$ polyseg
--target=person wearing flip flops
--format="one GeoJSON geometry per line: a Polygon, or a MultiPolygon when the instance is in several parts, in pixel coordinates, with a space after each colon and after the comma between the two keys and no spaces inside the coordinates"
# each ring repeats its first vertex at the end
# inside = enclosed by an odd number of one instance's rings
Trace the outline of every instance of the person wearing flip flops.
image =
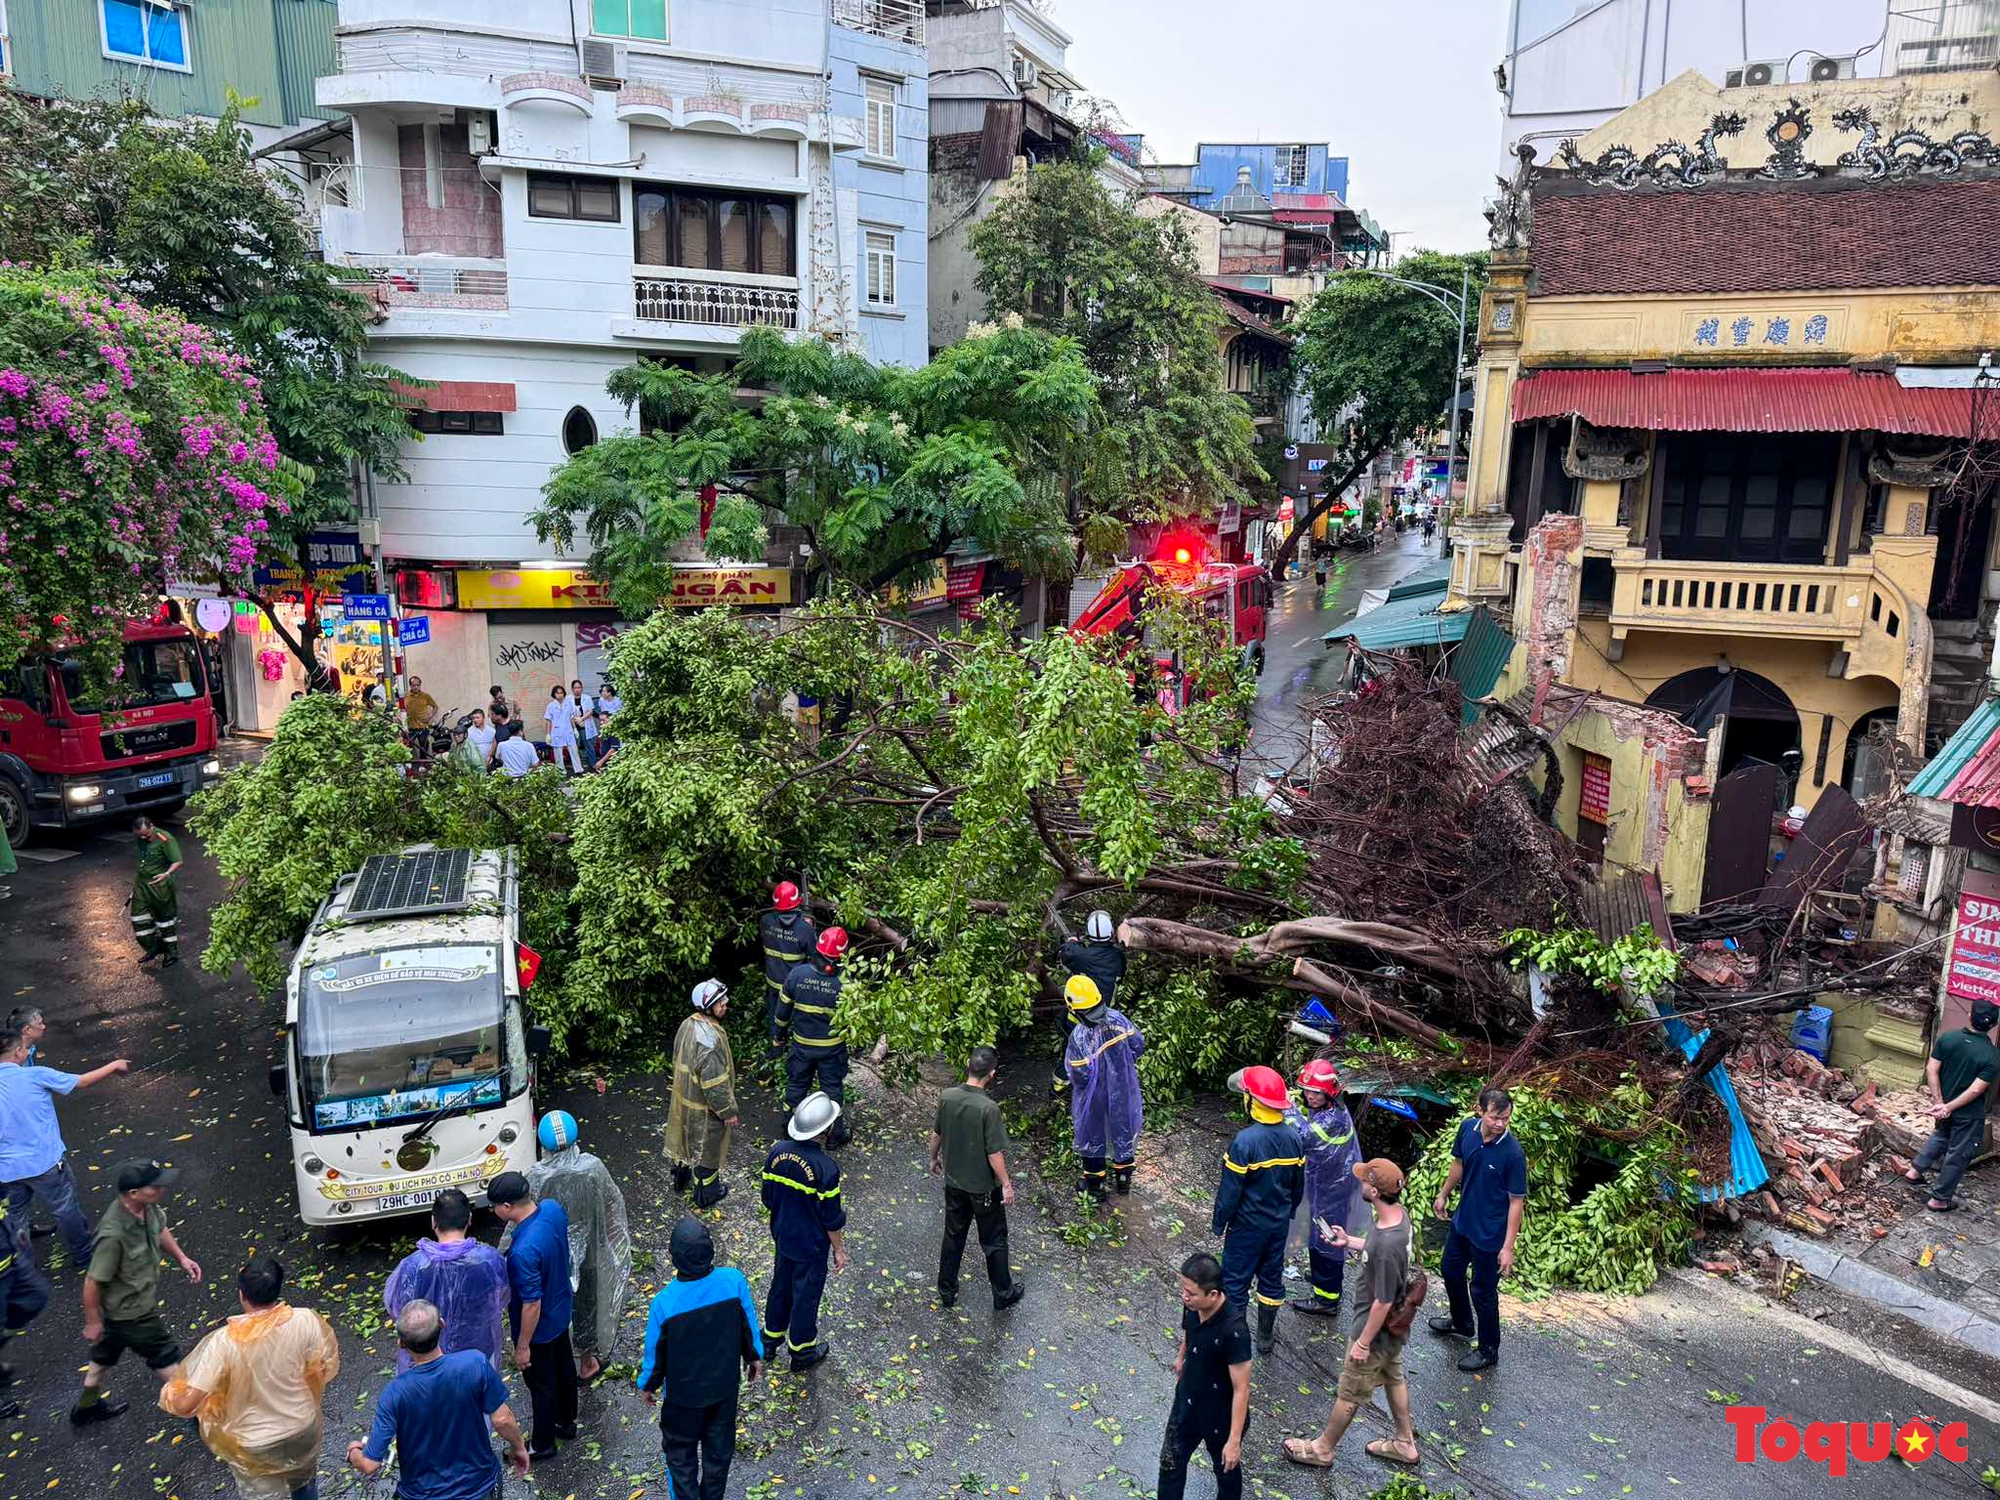
{"type": "Polygon", "coordinates": [[[2000,1073],[2000,1056],[1990,1034],[2000,1022],[2000,1005],[1984,1000],[1973,1003],[1967,1026],[1939,1037],[1927,1066],[1926,1087],[1935,1102],[1930,1112],[1936,1122],[1932,1134],[1904,1176],[1913,1185],[1932,1187],[1925,1206],[1932,1212],[1950,1212],[1956,1208],[1955,1194],[1961,1176],[1979,1150],[1990,1103],[1989,1092],[2000,1073]],[[1934,1169],[1940,1169],[1933,1184],[1927,1176],[1934,1169]]]}
{"type": "Polygon", "coordinates": [[[1371,1440],[1364,1449],[1371,1456],[1414,1468],[1420,1460],[1402,1357],[1420,1293],[1411,1288],[1414,1226],[1401,1203],[1405,1175],[1394,1163],[1380,1158],[1355,1164],[1352,1171],[1373,1214],[1373,1224],[1365,1238],[1354,1237],[1339,1225],[1316,1227],[1316,1234],[1356,1258],[1357,1332],[1342,1364],[1335,1401],[1324,1429],[1316,1438],[1287,1438],[1281,1449],[1286,1460],[1308,1467],[1332,1468],[1336,1448],[1361,1406],[1370,1402],[1376,1390],[1384,1391],[1396,1430],[1395,1438],[1371,1440]]]}

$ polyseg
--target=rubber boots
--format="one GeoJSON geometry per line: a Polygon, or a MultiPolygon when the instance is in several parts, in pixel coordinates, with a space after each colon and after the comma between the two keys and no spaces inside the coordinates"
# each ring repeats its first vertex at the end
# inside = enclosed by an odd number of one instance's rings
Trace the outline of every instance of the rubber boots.
{"type": "Polygon", "coordinates": [[[1273,1352],[1275,1327],[1279,1310],[1277,1306],[1259,1302],[1257,1309],[1257,1326],[1254,1338],[1255,1352],[1260,1355],[1269,1355],[1273,1352]]]}
{"type": "Polygon", "coordinates": [[[1114,1168],[1113,1185],[1116,1192],[1121,1196],[1129,1195],[1132,1186],[1133,1176],[1133,1168],[1128,1166],[1114,1168]]]}

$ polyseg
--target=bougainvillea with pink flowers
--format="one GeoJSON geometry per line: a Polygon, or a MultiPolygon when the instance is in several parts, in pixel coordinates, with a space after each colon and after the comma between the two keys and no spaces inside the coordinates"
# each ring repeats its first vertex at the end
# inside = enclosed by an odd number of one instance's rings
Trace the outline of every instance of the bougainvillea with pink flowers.
{"type": "Polygon", "coordinates": [[[0,264],[0,667],[68,641],[90,676],[103,683],[119,673],[123,624],[150,615],[169,576],[207,578],[228,588],[245,583],[273,522],[288,511],[278,483],[279,450],[267,424],[256,376],[209,331],[171,312],[139,306],[101,278],[0,264]]]}

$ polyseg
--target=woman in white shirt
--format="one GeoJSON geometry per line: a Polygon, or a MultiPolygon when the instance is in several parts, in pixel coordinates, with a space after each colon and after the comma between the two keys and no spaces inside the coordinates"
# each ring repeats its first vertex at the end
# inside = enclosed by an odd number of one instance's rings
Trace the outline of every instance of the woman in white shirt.
{"type": "Polygon", "coordinates": [[[554,761],[559,767],[564,765],[565,757],[574,773],[582,774],[584,767],[578,750],[575,717],[571,706],[567,701],[565,688],[559,683],[551,688],[551,699],[544,712],[547,729],[547,741],[554,761]]]}
{"type": "Polygon", "coordinates": [[[570,702],[583,763],[586,768],[594,768],[597,757],[596,743],[599,732],[594,698],[585,693],[581,680],[573,680],[570,687],[570,702]]]}
{"type": "Polygon", "coordinates": [[[490,769],[493,762],[498,730],[487,723],[484,709],[474,709],[471,714],[469,724],[465,734],[465,744],[477,759],[477,763],[481,769],[490,769]]]}

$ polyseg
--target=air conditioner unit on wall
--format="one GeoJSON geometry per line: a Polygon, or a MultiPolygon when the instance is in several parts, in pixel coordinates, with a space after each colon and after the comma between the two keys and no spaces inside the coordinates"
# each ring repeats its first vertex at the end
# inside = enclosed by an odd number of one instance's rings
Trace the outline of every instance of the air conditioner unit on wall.
{"type": "Polygon", "coordinates": [[[1813,59],[1809,71],[1809,80],[1816,83],[1852,79],[1856,77],[1857,58],[1851,55],[1843,56],[1824,56],[1813,59]]]}
{"type": "Polygon", "coordinates": [[[1039,79],[1039,67],[1033,59],[1016,53],[1011,60],[1013,80],[1017,87],[1025,88],[1034,84],[1039,79]]]}
{"type": "Polygon", "coordinates": [[[626,49],[607,41],[587,38],[578,42],[580,75],[597,88],[615,89],[621,86],[626,76],[626,49]]]}
{"type": "Polygon", "coordinates": [[[481,109],[462,109],[458,113],[467,133],[467,149],[469,154],[475,157],[490,154],[495,148],[496,122],[493,112],[481,109]]]}
{"type": "Polygon", "coordinates": [[[1781,84],[1787,81],[1787,59],[1767,59],[1763,60],[1751,60],[1727,71],[1724,86],[1728,88],[1781,84]]]}

